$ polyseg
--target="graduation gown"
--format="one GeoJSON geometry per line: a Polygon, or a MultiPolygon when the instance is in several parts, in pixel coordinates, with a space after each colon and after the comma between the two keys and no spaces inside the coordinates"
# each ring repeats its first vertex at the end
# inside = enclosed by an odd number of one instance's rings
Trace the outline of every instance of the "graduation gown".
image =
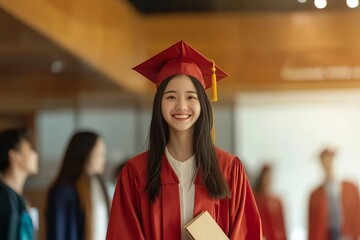
{"type": "Polygon", "coordinates": [[[266,240],[286,240],[286,232],[284,218],[283,209],[282,204],[279,198],[272,196],[259,193],[255,193],[255,197],[261,218],[263,230],[263,235],[266,240]]]}
{"type": "MultiPolygon", "coordinates": [[[[359,193],[356,187],[352,183],[346,182],[341,182],[341,196],[342,218],[342,236],[351,236],[350,240],[351,239],[356,240],[360,238],[360,204],[359,193]]],[[[329,230],[329,213],[327,196],[324,184],[318,188],[311,194],[309,208],[309,240],[326,240],[330,239],[329,230]]]]}
{"type": "MultiPolygon", "coordinates": [[[[164,153],[161,164],[161,189],[159,195],[154,203],[149,203],[148,194],[145,189],[147,182],[147,163],[148,153],[145,152],[130,160],[122,170],[117,183],[112,204],[106,240],[127,240],[131,239],[142,240],[181,240],[180,208],[179,191],[178,186],[179,182],[175,173],[172,169],[164,153]]],[[[230,239],[243,240],[247,239],[256,240],[261,239],[261,223],[255,200],[243,167],[240,161],[237,157],[216,148],[217,156],[220,168],[229,185],[232,195],[231,199],[214,199],[210,197],[205,187],[201,182],[199,175],[195,178],[195,189],[194,216],[198,215],[202,211],[207,210],[230,239]]]]}

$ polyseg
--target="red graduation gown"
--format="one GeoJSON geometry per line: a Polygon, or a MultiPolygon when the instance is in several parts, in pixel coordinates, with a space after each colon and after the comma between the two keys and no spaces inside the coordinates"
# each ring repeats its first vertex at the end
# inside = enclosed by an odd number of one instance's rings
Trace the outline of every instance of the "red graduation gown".
{"type": "MultiPolygon", "coordinates": [[[[179,181],[164,154],[161,165],[161,190],[158,197],[154,203],[150,204],[148,199],[148,195],[145,190],[147,173],[147,161],[148,153],[145,152],[130,160],[123,169],[119,177],[114,195],[110,216],[108,230],[106,240],[162,240],[181,240],[180,205],[178,185],[179,181]]],[[[220,168],[228,183],[233,196],[229,199],[212,199],[209,195],[205,187],[197,176],[195,180],[195,193],[194,216],[205,210],[209,212],[226,234],[233,240],[256,240],[261,239],[261,223],[255,200],[243,167],[240,161],[237,157],[216,148],[220,168]]]]}
{"type": "MultiPolygon", "coordinates": [[[[329,230],[328,226],[329,226],[328,205],[326,192],[324,184],[318,188],[311,194],[309,208],[309,240],[326,240],[330,239],[329,230]]],[[[343,236],[351,236],[350,240],[351,239],[360,239],[360,204],[359,193],[356,187],[352,183],[346,182],[342,182],[341,191],[343,223],[342,232],[343,236]]]]}
{"type": "Polygon", "coordinates": [[[282,204],[279,198],[259,193],[256,193],[255,197],[261,218],[263,229],[263,235],[266,240],[286,240],[286,232],[284,220],[283,209],[282,204]]]}

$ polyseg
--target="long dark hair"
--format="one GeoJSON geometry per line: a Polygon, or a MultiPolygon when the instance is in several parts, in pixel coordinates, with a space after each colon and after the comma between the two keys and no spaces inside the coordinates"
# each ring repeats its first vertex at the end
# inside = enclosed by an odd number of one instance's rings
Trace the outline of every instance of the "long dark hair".
{"type": "MultiPolygon", "coordinates": [[[[211,131],[213,123],[212,108],[209,100],[204,89],[198,80],[192,77],[190,77],[196,89],[201,107],[201,112],[199,117],[195,124],[194,124],[193,147],[195,154],[197,174],[201,174],[201,178],[208,191],[210,196],[214,198],[223,198],[230,197],[230,192],[229,187],[220,170],[218,163],[214,146],[211,137],[211,131]]],[[[148,192],[150,202],[154,202],[160,190],[161,184],[160,170],[161,168],[161,161],[167,144],[169,140],[169,132],[168,125],[163,117],[161,107],[162,99],[166,86],[174,76],[172,76],[163,81],[158,88],[153,103],[153,110],[149,136],[149,152],[147,170],[147,185],[146,189],[148,192]]]]}
{"type": "MultiPolygon", "coordinates": [[[[78,183],[80,179],[84,176],[85,172],[85,168],[91,153],[96,144],[100,137],[97,133],[90,131],[79,131],[73,135],[69,142],[63,158],[59,173],[51,185],[49,189],[49,194],[58,185],[62,183],[68,183],[78,188],[78,183]]],[[[100,183],[105,197],[108,204],[108,196],[106,190],[105,184],[103,179],[101,175],[96,175],[96,177],[100,183]]],[[[83,198],[81,195],[79,198],[83,198]]]]}
{"type": "Polygon", "coordinates": [[[55,179],[53,185],[56,185],[62,182],[67,182],[73,184],[77,183],[76,182],[83,173],[87,162],[94,147],[96,143],[100,136],[96,133],[88,131],[82,131],[74,134],[69,142],[63,158],[59,173],[55,179]]]}

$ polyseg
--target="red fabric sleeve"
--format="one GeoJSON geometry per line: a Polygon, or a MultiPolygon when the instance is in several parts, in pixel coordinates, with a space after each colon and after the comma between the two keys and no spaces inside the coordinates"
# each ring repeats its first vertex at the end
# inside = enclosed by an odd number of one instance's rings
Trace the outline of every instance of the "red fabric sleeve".
{"type": "Polygon", "coordinates": [[[359,240],[360,240],[360,197],[358,192],[358,199],[357,210],[357,214],[355,226],[357,226],[356,228],[357,232],[358,233],[356,233],[359,240]]]}
{"type": "Polygon", "coordinates": [[[257,240],[262,239],[261,221],[255,200],[249,183],[245,172],[243,166],[237,157],[233,162],[233,167],[232,165],[231,170],[229,185],[232,194],[229,207],[230,209],[230,228],[229,235],[230,239],[243,240],[257,240]]]}
{"type": "Polygon", "coordinates": [[[280,229],[278,229],[282,232],[281,235],[283,238],[285,240],[287,239],[285,222],[285,218],[283,209],[283,205],[280,199],[277,199],[277,201],[279,205],[279,216],[277,216],[277,219],[279,219],[279,225],[280,229]]]}
{"type": "Polygon", "coordinates": [[[109,240],[128,240],[132,239],[141,240],[145,240],[142,230],[141,225],[139,218],[139,203],[137,195],[138,187],[136,182],[136,178],[130,164],[128,162],[122,170],[120,175],[118,179],[114,195],[110,215],[109,222],[106,239],[109,240]]]}
{"type": "Polygon", "coordinates": [[[350,209],[351,212],[352,210],[354,214],[353,216],[353,220],[351,228],[352,228],[353,239],[360,240],[360,201],[359,192],[356,186],[352,186],[354,187],[353,205],[353,209],[350,209]]]}
{"type": "Polygon", "coordinates": [[[314,240],[325,239],[328,237],[324,234],[326,227],[324,224],[324,219],[322,218],[323,214],[323,207],[321,203],[320,197],[317,191],[313,193],[312,193],[310,197],[309,207],[308,224],[308,240],[314,240]]]}

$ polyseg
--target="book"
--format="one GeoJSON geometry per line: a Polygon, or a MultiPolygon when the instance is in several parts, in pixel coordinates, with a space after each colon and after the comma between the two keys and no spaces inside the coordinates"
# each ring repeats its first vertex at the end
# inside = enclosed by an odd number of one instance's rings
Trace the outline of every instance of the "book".
{"type": "Polygon", "coordinates": [[[216,222],[207,211],[204,211],[199,214],[193,219],[184,227],[189,239],[194,240],[229,240],[229,239],[216,222]]]}

